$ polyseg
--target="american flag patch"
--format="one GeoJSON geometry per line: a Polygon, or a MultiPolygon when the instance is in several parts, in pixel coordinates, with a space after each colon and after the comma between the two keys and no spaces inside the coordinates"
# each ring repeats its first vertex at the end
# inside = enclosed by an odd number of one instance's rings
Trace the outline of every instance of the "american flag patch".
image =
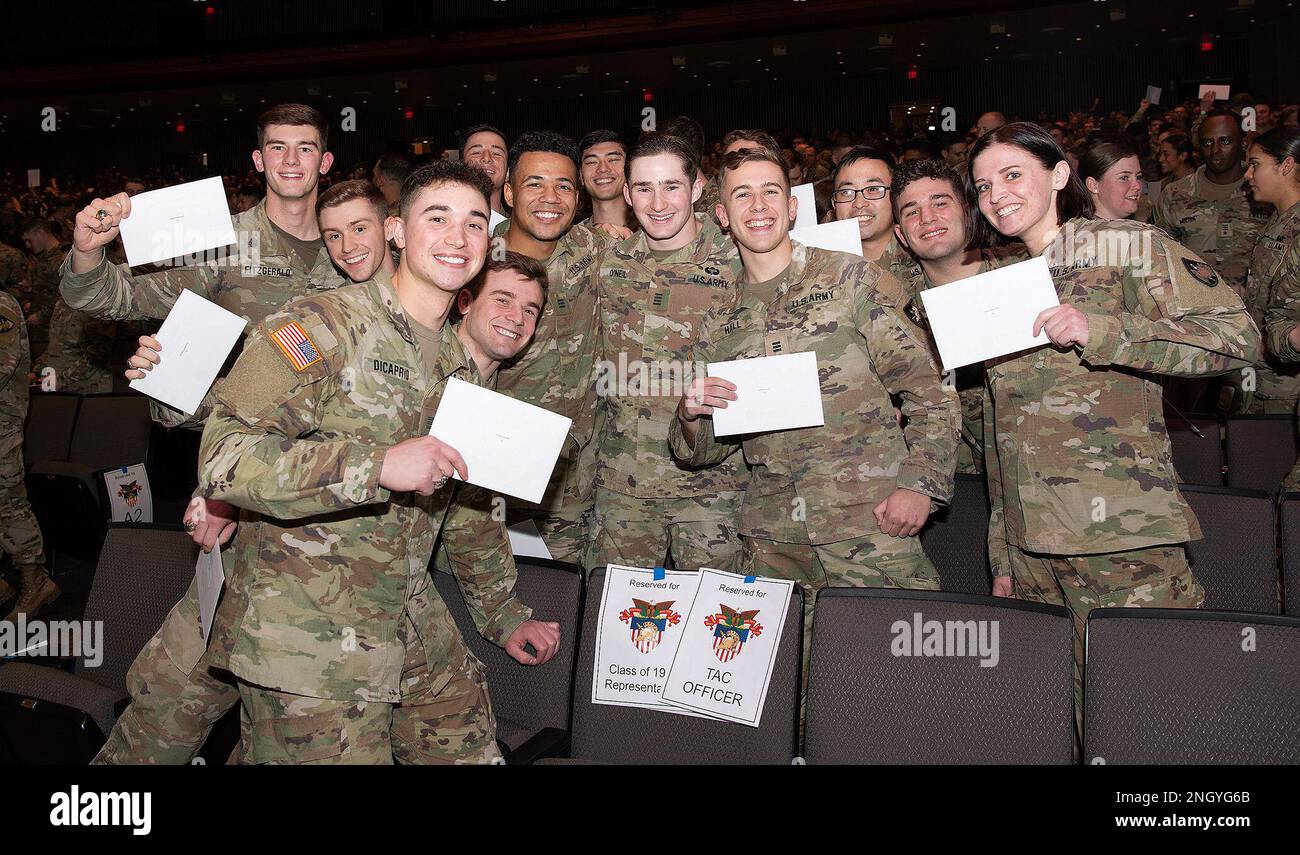
{"type": "Polygon", "coordinates": [[[295,322],[291,322],[272,333],[272,338],[292,364],[296,370],[300,371],[322,360],[314,344],[299,324],[295,322]]]}

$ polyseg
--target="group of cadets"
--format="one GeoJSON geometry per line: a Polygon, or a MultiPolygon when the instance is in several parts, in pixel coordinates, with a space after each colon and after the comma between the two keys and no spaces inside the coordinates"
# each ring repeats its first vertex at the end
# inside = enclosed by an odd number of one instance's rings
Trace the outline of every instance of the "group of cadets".
{"type": "MultiPolygon", "coordinates": [[[[1204,597],[1183,546],[1201,532],[1177,484],[1162,407],[1163,383],[1224,375],[1247,412],[1294,411],[1300,347],[1300,133],[1281,127],[1245,145],[1236,114],[1215,110],[1201,121],[1205,166],[1164,189],[1152,225],[1096,216],[1096,188],[1081,179],[1053,134],[994,114],[960,161],[894,158],[867,145],[835,151],[830,217],[858,220],[862,257],[802,245],[789,234],[798,208],[781,148],[762,130],[728,133],[717,179],[705,181],[697,124],[683,119],[630,145],[608,130],[574,141],[550,132],[524,132],[511,145],[495,126],[471,128],[455,162],[376,164],[376,183],[350,180],[316,192],[331,164],[325,120],[311,107],[281,104],[260,117],[254,163],[267,182],[264,201],[233,219],[247,252],[228,263],[142,274],[104,258],[131,206],[127,193],[93,201],[77,215],[72,247],[59,272],[66,305],[104,320],[163,319],[182,289],[194,290],[250,322],[240,357],[192,417],[154,405],[160,423],[203,428],[198,489],[185,523],[205,550],[222,543],[227,589],[206,641],[194,585],[135,661],[128,676],[131,699],[97,761],[187,763],[220,716],[242,701],[243,762],[489,762],[499,755],[484,675],[429,581],[431,565],[454,572],[479,632],[526,666],[547,662],[560,646],[559,628],[516,599],[506,523],[534,520],[554,557],[583,566],[708,567],[798,581],[804,592],[807,636],[820,588],[839,585],[938,590],[939,576],[916,537],[933,511],[952,500],[955,472],[987,473],[992,508],[988,540],[994,594],[1068,606],[1074,618],[1077,693],[1088,611],[1109,606],[1199,607],[1204,597]],[[426,434],[449,377],[483,385],[571,418],[573,424],[541,503],[508,502],[451,477],[469,474],[457,450],[426,434]],[[918,293],[1035,256],[1046,256],[1061,303],[1034,321],[1052,345],[944,374],[918,293]],[[708,362],[805,352],[816,353],[825,423],[822,427],[717,438],[711,416],[746,392],[703,371],[708,362]],[[584,192],[593,214],[574,223],[584,192]],[[493,211],[509,215],[492,237],[493,211]]],[[[128,373],[138,377],[168,357],[155,338],[143,336],[128,373]]],[[[25,566],[40,567],[39,543],[25,547],[25,566]]]]}

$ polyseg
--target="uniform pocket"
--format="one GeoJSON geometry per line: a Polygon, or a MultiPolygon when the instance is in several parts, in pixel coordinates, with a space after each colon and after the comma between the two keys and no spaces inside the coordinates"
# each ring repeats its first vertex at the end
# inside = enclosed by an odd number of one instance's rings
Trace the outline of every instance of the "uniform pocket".
{"type": "Polygon", "coordinates": [[[345,751],[343,711],[297,716],[252,722],[250,726],[253,741],[244,757],[245,763],[295,765],[339,757],[345,751]]]}

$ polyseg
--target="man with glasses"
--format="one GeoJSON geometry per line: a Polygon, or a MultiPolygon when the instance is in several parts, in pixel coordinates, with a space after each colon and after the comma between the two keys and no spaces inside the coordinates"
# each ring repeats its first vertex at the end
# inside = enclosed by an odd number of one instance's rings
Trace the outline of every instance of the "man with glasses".
{"type": "Polygon", "coordinates": [[[922,275],[913,256],[898,242],[894,234],[894,220],[889,193],[893,172],[893,158],[884,150],[871,146],[856,146],[842,157],[832,177],[832,203],[835,220],[857,218],[863,258],[885,268],[903,283],[910,284],[922,275]]]}

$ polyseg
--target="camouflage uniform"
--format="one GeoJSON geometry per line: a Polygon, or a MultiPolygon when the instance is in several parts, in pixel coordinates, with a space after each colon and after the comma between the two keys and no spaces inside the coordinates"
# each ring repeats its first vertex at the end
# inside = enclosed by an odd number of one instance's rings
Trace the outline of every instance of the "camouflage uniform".
{"type": "Polygon", "coordinates": [[[1252,255],[1245,298],[1247,307],[1265,336],[1265,355],[1257,364],[1254,412],[1275,413],[1291,413],[1295,411],[1300,391],[1300,352],[1289,343],[1286,332],[1300,320],[1300,261],[1300,203],[1285,211],[1275,214],[1261,234],[1252,255]]]}
{"type": "MultiPolygon", "coordinates": [[[[265,213],[265,201],[232,218],[240,249],[227,263],[170,269],[133,276],[127,265],[113,266],[104,261],[87,273],[73,274],[67,261],[62,269],[62,295],[69,305],[95,317],[115,319],[165,318],[182,290],[191,290],[255,324],[296,297],[332,290],[344,283],[322,244],[311,270],[302,270],[295,252],[281,239],[265,213]]],[[[216,721],[239,701],[237,686],[197,665],[206,647],[201,637],[197,585],[192,583],[184,598],[176,604],[156,634],[137,657],[127,675],[127,686],[133,701],[115,725],[95,763],[190,763],[216,721]]],[[[214,385],[192,418],[155,401],[151,404],[155,420],[167,426],[198,426],[216,401],[214,385]]],[[[236,549],[241,533],[237,532],[227,550],[236,549]]],[[[232,563],[226,560],[226,574],[229,579],[232,563]]]]}
{"type": "Polygon", "coordinates": [[[18,301],[21,309],[22,304],[30,299],[30,266],[25,255],[22,251],[0,242],[0,289],[8,293],[18,301]]]}
{"type": "MultiPolygon", "coordinates": [[[[872,509],[901,486],[945,504],[952,495],[959,415],[955,394],[944,389],[923,333],[901,314],[904,299],[901,283],[874,264],[848,254],[806,247],[795,241],[791,265],[776,281],[744,286],[738,306],[707,318],[694,356],[706,362],[811,351],[817,353],[825,421],[824,427],[748,435],[739,439],[750,473],[740,524],[744,552],[739,568],[747,573],[793,579],[805,588],[805,660],[808,655],[815,595],[823,586],[838,585],[938,589],[938,576],[915,537],[891,537],[880,532],[872,509]],[[898,428],[890,395],[901,395],[906,428],[898,428]]],[[[693,465],[717,464],[734,450],[735,440],[715,440],[711,418],[701,418],[694,448],[688,444],[679,421],[674,420],[669,438],[676,458],[693,465]]]]}
{"type": "Polygon", "coordinates": [[[1154,228],[1129,221],[1077,220],[1067,222],[1062,235],[1074,235],[1073,251],[1051,270],[1061,302],[1083,310],[1088,324],[1088,346],[1061,350],[1050,346],[988,362],[984,410],[985,455],[992,511],[989,538],[990,559],[996,576],[1011,575],[1016,596],[1069,606],[1074,616],[1076,661],[1081,669],[1087,613],[1096,606],[1198,607],[1205,596],[1188,565],[1182,543],[1202,536],[1196,518],[1178,490],[1157,375],[1192,377],[1225,372],[1248,361],[1259,345],[1259,334],[1236,293],[1192,253],[1154,228]],[[1089,251],[1089,244],[1110,248],[1105,259],[1089,251]],[[1146,259],[1152,265],[1148,275],[1135,267],[1146,259]]]}
{"type": "Polygon", "coordinates": [[[686,367],[705,316],[729,309],[737,302],[742,265],[734,243],[704,214],[695,215],[701,231],[694,241],[664,258],[655,258],[644,233],[638,233],[608,249],[601,258],[598,276],[602,349],[606,360],[597,383],[604,427],[598,438],[595,509],[586,568],[613,563],[644,567],[660,566],[670,548],[676,568],[730,566],[740,549],[736,525],[747,476],[741,456],[734,454],[714,467],[694,470],[673,459],[666,444],[678,402],[695,374],[686,367]]]}
{"type": "Polygon", "coordinates": [[[297,301],[258,325],[229,378],[216,388],[217,406],[206,424],[200,457],[201,491],[243,509],[234,573],[222,612],[231,619],[227,637],[213,642],[208,661],[238,675],[246,713],[245,758],[251,762],[383,762],[395,754],[399,759],[487,761],[498,755],[481,666],[466,648],[445,605],[431,586],[427,567],[440,529],[472,615],[483,636],[501,645],[531,614],[513,595],[515,569],[503,523],[493,520],[485,492],[466,491],[466,501],[451,501],[460,484],[453,480],[431,496],[392,493],[377,483],[386,451],[397,442],[425,434],[449,377],[479,382],[473,362],[450,328],[444,327],[432,372],[386,276],[382,271],[373,280],[297,301]],[[287,330],[307,342],[297,350],[274,334],[287,330]],[[454,721],[456,734],[433,733],[429,722],[454,721]]]}
{"type": "Polygon", "coordinates": [[[44,353],[36,360],[35,371],[39,377],[45,368],[53,369],[57,391],[85,394],[111,392],[113,387],[112,371],[110,365],[116,329],[114,324],[102,321],[71,308],[63,299],[59,297],[54,308],[50,328],[49,343],[44,353]]]}
{"type": "MultiPolygon", "coordinates": [[[[945,383],[955,387],[961,408],[961,443],[958,447],[956,472],[960,474],[984,474],[983,413],[983,367],[979,364],[963,366],[945,374],[945,383]]],[[[1002,266],[1026,259],[1022,243],[1003,248],[986,248],[979,250],[980,265],[975,275],[985,273],[1002,266]]],[[[919,266],[916,275],[903,283],[910,300],[907,307],[908,316],[929,332],[919,292],[935,286],[919,266]]],[[[938,363],[938,353],[931,338],[932,354],[938,363]]]]}
{"type": "Polygon", "coordinates": [[[29,328],[32,351],[42,352],[48,340],[54,306],[59,294],[59,265],[67,251],[66,247],[53,247],[35,256],[31,266],[31,276],[30,305],[27,310],[29,318],[33,318],[29,328]]]}
{"type": "Polygon", "coordinates": [[[6,292],[0,292],[0,548],[10,555],[16,568],[30,573],[36,567],[43,573],[45,561],[42,535],[28,500],[24,479],[25,474],[22,449],[29,394],[28,373],[30,359],[28,342],[22,309],[14,298],[6,292]]]}
{"type": "MultiPolygon", "coordinates": [[[[1193,173],[1166,185],[1156,202],[1153,223],[1202,258],[1246,301],[1247,276],[1253,250],[1259,234],[1272,211],[1270,205],[1254,205],[1243,177],[1225,198],[1209,198],[1223,195],[1228,189],[1228,185],[1216,185],[1208,181],[1203,165],[1193,173]]],[[[1240,372],[1222,377],[1219,408],[1236,412],[1264,412],[1263,405],[1257,403],[1240,372]],[[1229,389],[1232,402],[1229,406],[1229,389]]],[[[1185,388],[1178,391],[1184,403],[1191,404],[1196,399],[1185,388]]],[[[1171,385],[1195,388],[1197,384],[1178,378],[1171,385]]]]}
{"type": "Polygon", "coordinates": [[[500,392],[573,419],[570,433],[540,506],[511,500],[510,506],[518,513],[534,519],[551,554],[559,560],[580,564],[585,558],[594,494],[597,406],[594,378],[598,347],[596,273],[600,254],[611,242],[603,233],[591,227],[590,220],[574,225],[557,243],[546,265],[549,277],[546,305],[532,341],[524,353],[498,371],[497,382],[500,392]]]}
{"type": "MultiPolygon", "coordinates": [[[[1276,215],[1262,234],[1252,258],[1248,290],[1249,305],[1256,318],[1261,304],[1266,306],[1261,328],[1264,332],[1268,363],[1260,365],[1257,399],[1264,398],[1265,412],[1295,412],[1300,394],[1300,351],[1291,344],[1288,333],[1300,322],[1300,202],[1276,215]]],[[[1300,489],[1300,463],[1284,480],[1283,489],[1289,491],[1300,489]]]]}
{"type": "Polygon", "coordinates": [[[715,225],[720,225],[715,207],[720,203],[720,177],[716,176],[706,180],[699,200],[693,206],[694,213],[705,215],[712,220],[715,225]]]}

